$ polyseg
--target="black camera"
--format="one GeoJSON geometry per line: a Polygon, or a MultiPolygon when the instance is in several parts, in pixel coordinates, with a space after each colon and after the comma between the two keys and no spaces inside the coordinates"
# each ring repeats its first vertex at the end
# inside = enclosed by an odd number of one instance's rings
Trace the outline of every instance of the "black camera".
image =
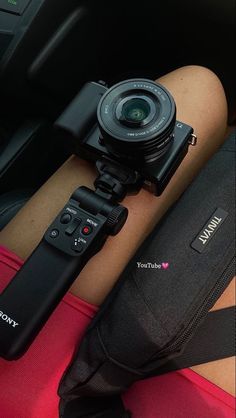
{"type": "Polygon", "coordinates": [[[98,83],[87,83],[57,121],[55,126],[71,133],[73,140],[73,152],[85,159],[95,161],[102,159],[107,162],[120,165],[134,171],[138,183],[156,195],[160,195],[188,151],[189,144],[195,145],[196,138],[191,127],[176,120],[176,108],[174,100],[170,93],[161,85],[147,79],[131,79],[119,83],[110,88],[98,83]]]}

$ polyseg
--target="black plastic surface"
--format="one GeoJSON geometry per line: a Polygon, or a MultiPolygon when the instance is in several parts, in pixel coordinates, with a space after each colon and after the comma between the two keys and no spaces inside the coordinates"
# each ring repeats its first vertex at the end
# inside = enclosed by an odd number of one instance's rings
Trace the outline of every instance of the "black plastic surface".
{"type": "Polygon", "coordinates": [[[11,221],[18,212],[26,203],[31,197],[33,195],[34,191],[33,189],[18,189],[11,192],[5,193],[2,195],[0,195],[0,231],[11,221]]]}
{"type": "Polygon", "coordinates": [[[1,58],[7,49],[10,43],[13,38],[13,33],[9,31],[4,31],[0,30],[0,60],[1,58]]]}
{"type": "Polygon", "coordinates": [[[15,278],[0,296],[0,311],[13,320],[12,325],[10,322],[0,321],[0,355],[7,359],[14,359],[22,355],[32,340],[39,331],[41,327],[69,287],[78,269],[78,261],[75,257],[69,260],[69,256],[61,253],[44,242],[41,242],[34,253],[15,278]],[[36,275],[32,274],[32,268],[36,273],[36,275]],[[19,325],[14,326],[14,322],[19,325]]]}
{"type": "Polygon", "coordinates": [[[50,150],[50,144],[46,135],[47,124],[43,121],[37,120],[32,120],[17,128],[14,133],[9,135],[0,145],[0,193],[7,192],[13,189],[25,187],[33,188],[37,187],[38,182],[42,174],[41,170],[45,171],[42,175],[46,175],[45,166],[45,161],[48,157],[48,154],[50,150]]]}
{"type": "Polygon", "coordinates": [[[85,84],[56,122],[54,127],[58,128],[63,129],[68,132],[69,131],[74,137],[82,139],[84,135],[88,132],[95,123],[97,114],[97,109],[99,102],[103,95],[107,91],[106,87],[98,83],[91,82],[85,84]]]}
{"type": "MultiPolygon", "coordinates": [[[[163,2],[147,1],[146,6],[148,11],[146,20],[143,16],[143,10],[124,0],[115,3],[107,0],[96,2],[89,0],[85,1],[32,0],[26,11],[17,24],[19,16],[4,12],[0,13],[0,28],[6,29],[5,20],[9,20],[8,31],[12,25],[12,18],[18,34],[13,43],[14,47],[4,58],[4,82],[2,87],[6,92],[6,98],[21,99],[30,96],[30,107],[35,106],[44,98],[44,110],[48,109],[48,101],[55,95],[65,102],[71,100],[81,86],[90,79],[104,79],[112,83],[135,75],[154,78],[180,66],[192,63],[205,66],[215,71],[222,80],[230,96],[235,96],[235,68],[231,58],[235,45],[234,31],[235,2],[231,0],[224,2],[209,0],[192,3],[186,0],[181,0],[176,3],[170,0],[163,2]],[[60,38],[62,31],[70,15],[84,4],[87,11],[86,19],[78,22],[60,38]],[[12,75],[17,67],[17,80],[12,75]],[[165,42],[160,42],[163,36],[165,32],[165,42]],[[127,47],[127,42],[131,42],[131,47],[127,47]],[[134,34],[137,41],[132,42],[134,34]],[[145,50],[145,59],[141,58],[145,50]]],[[[59,100],[54,104],[57,108],[59,100]]]]}
{"type": "Polygon", "coordinates": [[[7,12],[19,15],[22,15],[25,10],[31,1],[32,0],[0,0],[0,10],[7,11],[7,12]]]}

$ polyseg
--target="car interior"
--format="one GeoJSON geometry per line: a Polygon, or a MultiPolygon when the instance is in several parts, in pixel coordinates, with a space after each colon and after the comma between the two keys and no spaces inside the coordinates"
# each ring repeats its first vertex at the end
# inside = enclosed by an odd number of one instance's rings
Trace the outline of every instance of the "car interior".
{"type": "Polygon", "coordinates": [[[191,64],[201,65],[212,69],[220,78],[226,91],[229,108],[229,123],[234,122],[236,104],[235,99],[236,84],[234,52],[234,12],[235,6],[233,0],[224,1],[200,0],[194,3],[184,0],[159,2],[148,0],[145,5],[140,2],[127,1],[111,2],[107,0],[93,1],[73,0],[69,1],[41,0],[0,0],[0,228],[2,229],[36,190],[61,164],[71,154],[70,145],[66,139],[58,136],[53,127],[54,122],[86,82],[102,80],[111,85],[124,79],[137,76],[153,79],[180,66],[191,64]]]}
{"type": "MultiPolygon", "coordinates": [[[[236,8],[234,0],[164,1],[148,0],[144,3],[139,1],[78,0],[0,0],[0,232],[9,236],[8,229],[13,224],[13,236],[16,236],[13,222],[3,231],[6,226],[40,188],[73,153],[96,163],[98,176],[94,183],[95,192],[84,186],[77,189],[45,233],[44,238],[17,274],[16,278],[1,295],[0,318],[3,326],[10,325],[8,333],[1,332],[1,344],[0,359],[17,360],[24,352],[20,350],[30,344],[38,331],[43,327],[54,309],[89,259],[101,249],[108,235],[114,236],[120,232],[128,217],[128,209],[119,205],[128,191],[138,193],[143,187],[159,197],[187,153],[188,147],[197,145],[197,132],[182,119],[176,120],[176,107],[171,95],[164,86],[155,84],[154,80],[178,68],[193,65],[209,68],[218,76],[224,88],[228,105],[228,126],[226,136],[235,136],[236,114],[235,16],[236,8]],[[132,100],[143,101],[144,93],[133,93],[150,88],[145,97],[147,107],[140,103],[141,115],[133,113],[131,118],[129,105],[132,100]],[[132,137],[123,137],[126,127],[144,127],[143,135],[150,135],[151,141],[145,144],[146,136],[142,137],[130,130],[132,137]],[[28,286],[36,276],[35,271],[44,278],[45,290],[28,286]],[[18,319],[18,311],[27,313],[29,320],[24,329],[24,319],[18,319]],[[164,156],[163,164],[152,172],[152,163],[164,156]],[[165,131],[159,121],[153,120],[161,115],[164,123],[169,123],[165,131]],[[169,145],[174,138],[173,156],[168,156],[169,145]],[[161,105],[166,107],[170,100],[170,112],[162,113],[161,105]],[[126,97],[125,83],[134,83],[127,91],[131,94],[126,97]],[[154,141],[160,124],[160,143],[154,141]],[[39,267],[44,264],[49,271],[47,276],[39,267]],[[152,104],[147,95],[153,95],[157,94],[152,104]],[[9,334],[9,351],[4,349],[9,334]],[[102,115],[108,121],[112,120],[110,125],[103,123],[102,115]],[[138,166],[140,161],[148,165],[143,169],[138,166]],[[124,125],[124,130],[118,131],[119,123],[124,125]],[[114,139],[114,145],[109,146],[109,138],[114,139]],[[6,303],[8,290],[11,304],[6,303]],[[77,107],[84,108],[77,116],[77,107]],[[18,344],[17,329],[18,324],[20,338],[18,344]],[[117,131],[105,129],[116,126],[117,131]],[[15,304],[19,310],[14,314],[15,304]],[[80,236],[74,233],[80,229],[80,236]],[[28,285],[25,290],[21,283],[28,285]],[[93,101],[93,91],[97,95],[93,101]],[[128,118],[124,117],[125,108],[128,118]],[[182,129],[178,136],[178,128],[182,129]],[[152,180],[155,176],[156,184],[152,180]]],[[[169,352],[164,349],[159,352],[160,358],[167,354],[180,353],[184,344],[201,321],[214,304],[210,292],[210,284],[218,297],[226,287],[226,283],[233,274],[233,263],[229,262],[215,282],[206,285],[193,275],[192,280],[196,286],[196,294],[202,295],[202,300],[191,323],[187,321],[186,329],[176,334],[176,341],[170,336],[169,352]],[[203,295],[204,286],[208,289],[203,295]]],[[[97,356],[95,364],[96,372],[83,361],[91,356],[86,340],[81,346],[82,376],[87,386],[98,388],[98,405],[103,394],[101,382],[105,382],[104,393],[113,393],[106,384],[110,377],[117,374],[110,371],[112,339],[108,331],[108,347],[101,341],[101,368],[99,364],[99,349],[91,343],[97,356]],[[103,370],[104,354],[108,354],[108,374],[103,370]],[[83,367],[91,373],[91,381],[83,371],[83,367]]],[[[198,258],[212,237],[230,213],[219,207],[210,219],[206,214],[206,224],[192,242],[181,251],[177,235],[176,241],[171,237],[175,222],[179,225],[188,224],[188,217],[181,224],[174,215],[173,228],[168,230],[163,235],[163,243],[168,235],[175,251],[169,260],[179,260],[188,247],[195,250],[197,262],[205,268],[204,262],[198,258]]],[[[223,328],[222,346],[226,345],[227,353],[216,357],[210,321],[212,353],[209,361],[232,358],[232,347],[224,341],[233,337],[226,335],[231,324],[228,315],[221,324],[228,324],[223,328]]],[[[137,335],[127,332],[130,309],[122,305],[122,294],[120,305],[127,316],[124,322],[130,348],[137,335]]],[[[204,358],[182,367],[180,358],[180,367],[171,369],[171,360],[166,370],[159,373],[180,370],[207,363],[204,358]]],[[[70,387],[68,411],[60,402],[60,416],[71,418],[70,412],[74,399],[70,387]]],[[[76,381],[73,366],[65,378],[65,388],[76,381]]],[[[194,259],[193,267],[187,275],[186,295],[194,294],[194,287],[190,284],[188,292],[189,277],[196,265],[194,259]]],[[[214,187],[203,181],[201,196],[213,192],[214,187]]],[[[204,216],[197,195],[190,195],[189,201],[198,203],[199,214],[204,216]]],[[[223,263],[222,253],[217,257],[215,252],[212,263],[215,272],[218,260],[223,263]]],[[[136,306],[143,324],[146,312],[146,300],[144,295],[144,313],[136,306]]],[[[174,303],[170,302],[170,317],[177,321],[174,303]]],[[[169,261],[163,259],[158,268],[165,270],[169,269],[169,261]]],[[[225,160],[220,167],[224,172],[220,179],[228,179],[225,160]]],[[[168,283],[166,276],[164,282],[167,290],[171,289],[175,293],[172,280],[168,283]]],[[[162,289],[149,297],[156,307],[156,294],[162,294],[162,289]]],[[[109,296],[103,305],[105,309],[113,305],[109,296]]],[[[202,339],[192,340],[197,352],[202,339]]],[[[62,389],[63,380],[57,393],[65,401],[62,389]]],[[[151,309],[150,329],[154,329],[153,313],[151,309]]],[[[141,292],[136,277],[137,301],[141,292]]],[[[185,299],[185,293],[179,290],[177,282],[176,291],[185,299]]],[[[120,287],[119,283],[110,294],[111,298],[120,287]]],[[[135,306],[135,292],[130,291],[132,300],[135,306]]],[[[150,358],[154,365],[156,358],[151,351],[150,358]]],[[[225,237],[225,252],[228,247],[227,231],[225,237]]],[[[82,395],[91,393],[81,386],[82,395]]],[[[190,301],[186,308],[187,313],[194,303],[190,301]]],[[[149,347],[144,332],[144,348],[149,347]]],[[[121,375],[128,367],[125,359],[121,375]]],[[[115,322],[106,329],[117,329],[115,322]]],[[[186,213],[188,200],[184,201],[183,206],[186,213]]],[[[139,352],[135,344],[133,352],[139,356],[139,352]]],[[[79,409],[74,403],[75,418],[79,409]]],[[[126,347],[122,337],[116,339],[126,347]]],[[[194,156],[189,165],[193,168],[195,160],[194,156]]],[[[98,417],[95,404],[94,415],[84,415],[98,417]]],[[[159,317],[165,310],[165,301],[163,296],[163,309],[159,317]]],[[[122,418],[132,416],[126,411],[122,418]]],[[[176,278],[182,277],[177,268],[176,278]]],[[[115,392],[120,385],[114,382],[115,392]]],[[[147,377],[157,376],[155,371],[147,377]]],[[[158,241],[161,236],[161,228],[158,232],[158,241]]],[[[206,348],[209,334],[206,331],[206,348]]],[[[150,351],[154,344],[151,337],[150,351]]],[[[43,197],[48,195],[42,188],[43,197]]],[[[99,311],[97,322],[102,318],[99,311]]],[[[178,329],[173,320],[173,329],[178,329]]],[[[225,187],[224,194],[230,195],[225,187]]],[[[148,287],[152,283],[149,276],[148,287]]],[[[118,344],[114,352],[120,350],[118,344]]],[[[194,224],[191,207],[191,220],[194,224]]],[[[139,271],[144,277],[145,271],[139,271]]],[[[233,308],[229,312],[232,318],[233,308]]],[[[98,307],[101,303],[93,303],[98,307]]],[[[221,340],[217,333],[216,339],[221,340]]]]}

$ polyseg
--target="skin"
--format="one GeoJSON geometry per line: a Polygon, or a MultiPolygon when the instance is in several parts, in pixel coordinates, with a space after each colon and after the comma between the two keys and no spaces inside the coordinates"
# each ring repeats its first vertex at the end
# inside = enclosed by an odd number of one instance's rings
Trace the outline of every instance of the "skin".
{"type": "MultiPolygon", "coordinates": [[[[156,81],[162,84],[172,93],[177,105],[177,119],[192,126],[198,138],[198,146],[190,147],[187,155],[161,197],[155,197],[143,189],[137,196],[129,196],[121,203],[129,209],[129,217],[121,232],[115,237],[109,238],[101,252],[91,259],[71,288],[73,294],[95,305],[100,305],[139,246],[169,208],[180,196],[199,171],[224,141],[226,133],[227,107],[224,91],[219,80],[210,70],[196,66],[187,66],[172,72],[156,81]]],[[[0,243],[14,252],[24,260],[28,258],[41,239],[45,231],[60,210],[65,204],[74,190],[82,184],[92,188],[96,173],[94,166],[73,155],[48,181],[33,197],[0,234],[0,243]]],[[[234,393],[234,359],[227,359],[192,368],[200,374],[210,380],[230,393],[234,393]]],[[[235,302],[232,298],[232,284],[220,298],[215,308],[221,306],[229,306],[235,302]]]]}

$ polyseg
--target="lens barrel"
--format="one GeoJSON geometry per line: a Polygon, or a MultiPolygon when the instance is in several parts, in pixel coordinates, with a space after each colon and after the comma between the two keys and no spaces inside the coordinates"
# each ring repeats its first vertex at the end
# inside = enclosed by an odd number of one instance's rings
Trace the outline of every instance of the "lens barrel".
{"type": "Polygon", "coordinates": [[[173,135],[176,119],[176,108],[174,100],[168,91],[161,85],[149,80],[143,79],[131,79],[116,84],[105,93],[98,106],[97,116],[103,142],[106,147],[111,154],[126,161],[130,161],[146,163],[152,163],[159,159],[167,152],[171,145],[173,140],[173,135]]]}

